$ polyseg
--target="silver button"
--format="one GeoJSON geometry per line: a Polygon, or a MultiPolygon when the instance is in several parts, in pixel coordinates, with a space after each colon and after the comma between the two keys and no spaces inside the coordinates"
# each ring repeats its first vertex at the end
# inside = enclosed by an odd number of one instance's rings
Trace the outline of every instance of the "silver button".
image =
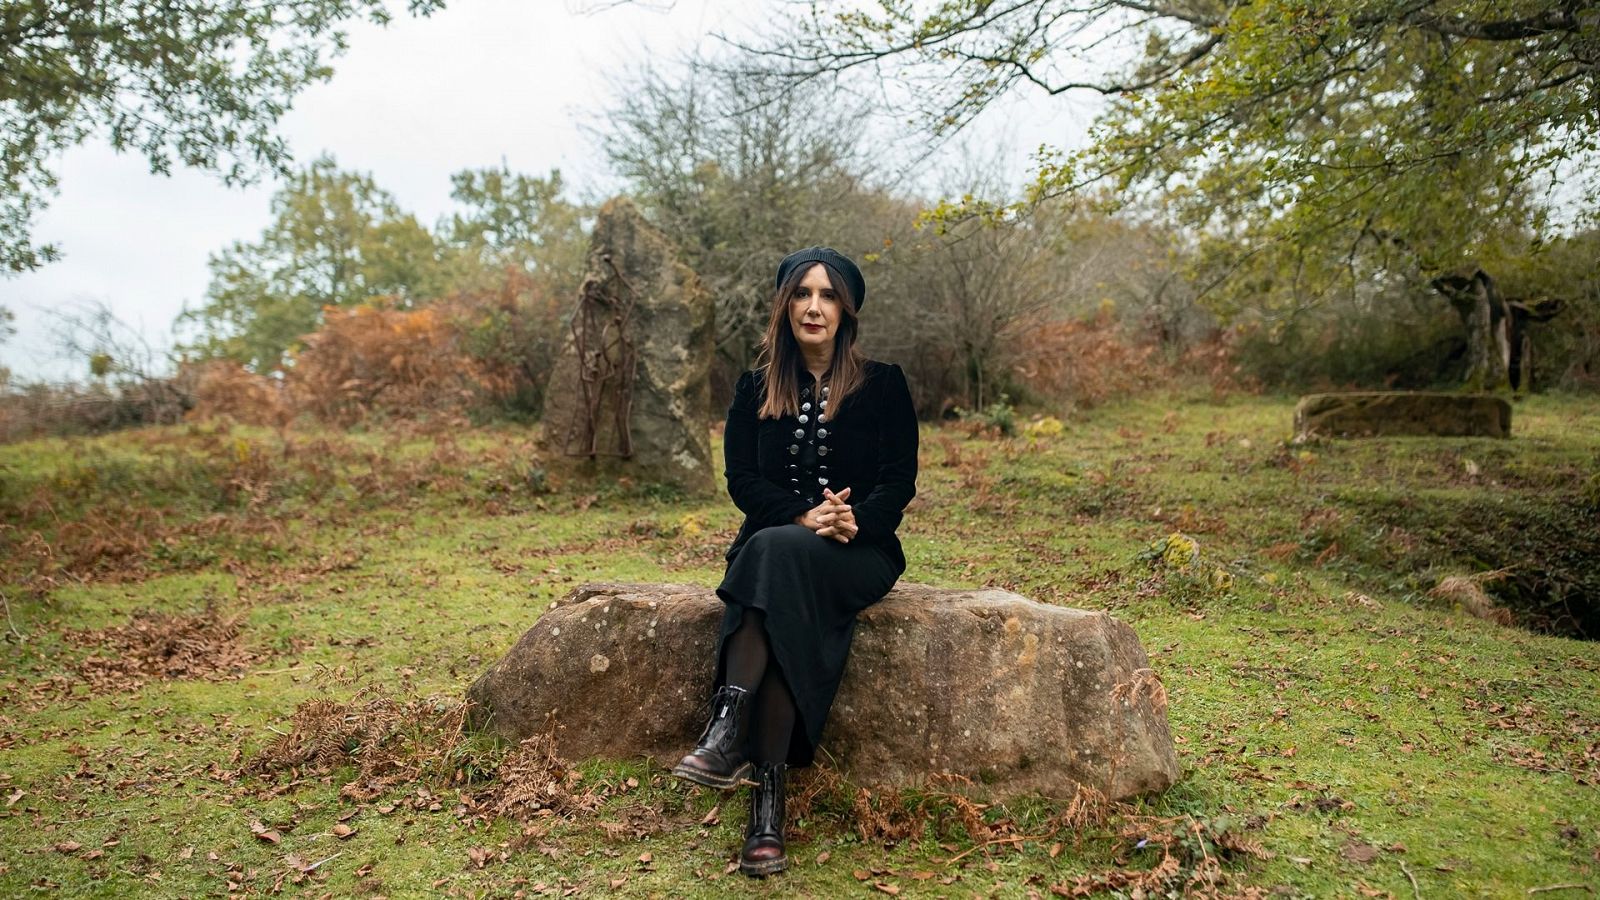
{"type": "Polygon", "coordinates": [[[818,438],[826,438],[829,432],[824,428],[819,428],[817,435],[818,438]]]}
{"type": "Polygon", "coordinates": [[[824,399],[824,400],[820,401],[820,405],[825,408],[828,404],[828,401],[824,399]]]}
{"type": "Polygon", "coordinates": [[[819,477],[818,480],[819,485],[826,486],[829,482],[827,478],[823,477],[819,477]]]}
{"type": "Polygon", "coordinates": [[[802,438],[806,435],[804,429],[797,429],[793,433],[796,439],[802,438]]]}
{"type": "Polygon", "coordinates": [[[820,414],[819,415],[817,420],[819,424],[826,421],[826,415],[820,414]]]}
{"type": "Polygon", "coordinates": [[[825,456],[829,453],[829,449],[826,445],[817,447],[817,452],[819,456],[825,456]]]}
{"type": "Polygon", "coordinates": [[[799,446],[796,444],[791,444],[788,449],[791,455],[797,455],[799,451],[799,446]]]}
{"type": "Polygon", "coordinates": [[[798,421],[803,425],[809,421],[809,417],[803,414],[798,417],[798,421]]]}
{"type": "Polygon", "coordinates": [[[808,402],[801,404],[801,411],[805,412],[809,412],[811,408],[811,404],[808,402]]]}
{"type": "Polygon", "coordinates": [[[829,390],[829,386],[823,386],[821,390],[824,397],[828,396],[829,390]]]}

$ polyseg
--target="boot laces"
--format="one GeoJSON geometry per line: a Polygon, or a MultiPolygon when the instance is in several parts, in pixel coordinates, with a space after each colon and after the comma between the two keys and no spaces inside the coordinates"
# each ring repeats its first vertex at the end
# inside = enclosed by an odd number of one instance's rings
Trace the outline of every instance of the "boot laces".
{"type": "Polygon", "coordinates": [[[702,742],[709,738],[713,730],[731,713],[736,695],[731,692],[728,688],[724,687],[716,691],[703,702],[703,713],[707,718],[707,723],[698,739],[702,742]]]}

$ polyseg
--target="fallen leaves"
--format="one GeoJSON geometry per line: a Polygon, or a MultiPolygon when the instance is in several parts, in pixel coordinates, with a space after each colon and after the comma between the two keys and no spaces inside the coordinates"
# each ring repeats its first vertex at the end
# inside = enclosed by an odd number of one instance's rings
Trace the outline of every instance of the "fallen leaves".
{"type": "Polygon", "coordinates": [[[192,615],[172,615],[149,611],[135,611],[127,624],[99,630],[68,630],[62,637],[73,646],[92,649],[93,653],[76,664],[77,674],[95,695],[137,690],[147,679],[167,679],[240,677],[266,655],[245,646],[241,639],[240,614],[224,616],[212,605],[203,611],[192,615]]]}
{"type": "Polygon", "coordinates": [[[1352,838],[1346,841],[1340,848],[1340,856],[1349,861],[1364,864],[1370,863],[1377,858],[1380,852],[1378,848],[1369,844],[1352,838]]]}

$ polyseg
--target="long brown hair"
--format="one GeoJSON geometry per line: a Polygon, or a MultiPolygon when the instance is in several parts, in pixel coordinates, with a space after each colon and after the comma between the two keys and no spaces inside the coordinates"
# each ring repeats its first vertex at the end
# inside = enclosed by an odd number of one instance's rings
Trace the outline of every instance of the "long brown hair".
{"type": "MultiPolygon", "coordinates": [[[[778,418],[799,413],[799,376],[805,364],[790,324],[789,307],[805,275],[812,268],[810,264],[798,266],[775,292],[756,367],[765,373],[765,398],[758,414],[760,418],[778,418]]],[[[828,385],[831,414],[836,417],[848,398],[862,387],[865,379],[865,358],[854,348],[859,322],[855,307],[857,301],[840,275],[832,266],[821,262],[833,290],[840,300],[841,315],[834,339],[834,350],[829,368],[822,380],[828,385]]]]}

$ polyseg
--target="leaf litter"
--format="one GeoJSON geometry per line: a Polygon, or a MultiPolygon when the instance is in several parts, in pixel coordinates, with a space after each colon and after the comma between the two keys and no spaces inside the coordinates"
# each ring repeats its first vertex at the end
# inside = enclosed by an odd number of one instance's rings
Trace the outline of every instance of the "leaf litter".
{"type": "Polygon", "coordinates": [[[127,624],[101,629],[69,630],[62,635],[68,645],[91,650],[90,655],[74,664],[77,675],[93,694],[121,693],[139,688],[148,680],[200,679],[217,680],[240,677],[268,655],[249,647],[242,641],[241,614],[224,615],[213,605],[204,610],[191,615],[175,615],[145,610],[135,611],[127,624]]]}

